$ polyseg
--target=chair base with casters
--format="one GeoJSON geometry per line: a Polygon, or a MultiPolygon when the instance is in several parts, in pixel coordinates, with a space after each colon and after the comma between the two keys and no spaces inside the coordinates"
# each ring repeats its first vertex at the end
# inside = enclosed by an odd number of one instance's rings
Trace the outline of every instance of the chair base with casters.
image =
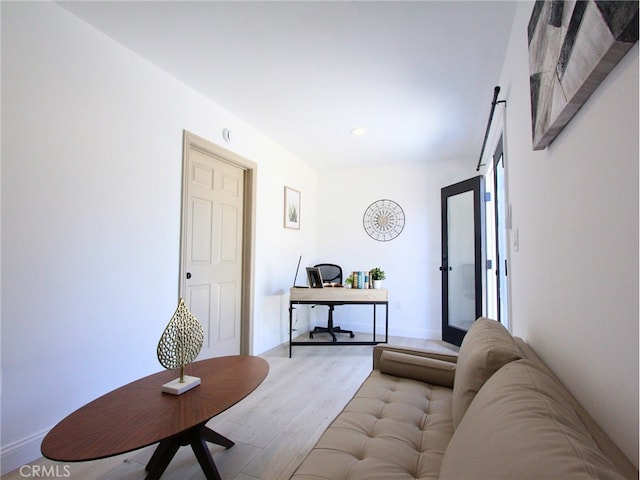
{"type": "MultiPolygon", "coordinates": [[[[340,327],[333,324],[333,311],[335,305],[332,304],[327,307],[329,307],[327,327],[316,327],[308,334],[311,339],[315,333],[328,333],[331,335],[333,342],[337,342],[336,333],[350,334],[350,338],[354,338],[354,333],[349,330],[344,330],[340,327]]],[[[327,263],[321,263],[314,266],[320,270],[323,281],[332,284],[342,285],[342,269],[339,265],[327,263]]]]}
{"type": "Polygon", "coordinates": [[[337,338],[335,334],[340,333],[349,334],[351,339],[355,337],[353,331],[343,329],[339,326],[333,326],[333,315],[334,305],[329,305],[329,309],[328,322],[327,327],[320,327],[316,326],[313,331],[309,332],[309,337],[312,338],[315,333],[328,333],[331,335],[333,342],[337,342],[337,338]]]}

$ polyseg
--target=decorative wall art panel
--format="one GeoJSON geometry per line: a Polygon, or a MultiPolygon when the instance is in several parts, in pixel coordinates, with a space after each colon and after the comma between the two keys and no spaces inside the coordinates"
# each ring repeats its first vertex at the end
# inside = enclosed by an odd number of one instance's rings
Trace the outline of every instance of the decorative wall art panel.
{"type": "Polygon", "coordinates": [[[301,195],[299,191],[286,186],[284,188],[284,228],[300,229],[300,211],[301,195]]]}
{"type": "Polygon", "coordinates": [[[549,145],[623,56],[638,41],[638,1],[573,1],[547,0],[536,2],[528,28],[533,150],[542,150],[549,145]]]}
{"type": "Polygon", "coordinates": [[[392,200],[382,199],[374,202],[367,208],[364,214],[363,221],[364,228],[367,234],[375,240],[383,242],[392,240],[398,236],[404,228],[405,224],[405,215],[401,206],[392,200]]]}

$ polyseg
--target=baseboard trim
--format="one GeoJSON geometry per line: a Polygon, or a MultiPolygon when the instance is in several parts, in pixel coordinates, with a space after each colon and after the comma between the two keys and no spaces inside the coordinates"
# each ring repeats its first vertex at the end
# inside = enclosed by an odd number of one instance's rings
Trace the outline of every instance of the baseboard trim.
{"type": "Polygon", "coordinates": [[[40,448],[42,441],[50,429],[46,429],[5,446],[0,447],[0,474],[3,475],[35,460],[42,456],[40,448]]]}

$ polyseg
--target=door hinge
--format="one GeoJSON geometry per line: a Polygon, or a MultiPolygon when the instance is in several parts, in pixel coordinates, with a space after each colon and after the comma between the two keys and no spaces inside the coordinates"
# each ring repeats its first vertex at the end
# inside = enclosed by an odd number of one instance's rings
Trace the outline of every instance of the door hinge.
{"type": "Polygon", "coordinates": [[[487,270],[491,270],[493,267],[493,261],[491,259],[487,259],[486,264],[486,268],[487,270]]]}
{"type": "Polygon", "coordinates": [[[490,202],[492,200],[491,193],[492,192],[485,192],[484,194],[484,198],[485,202],[490,202]]]}

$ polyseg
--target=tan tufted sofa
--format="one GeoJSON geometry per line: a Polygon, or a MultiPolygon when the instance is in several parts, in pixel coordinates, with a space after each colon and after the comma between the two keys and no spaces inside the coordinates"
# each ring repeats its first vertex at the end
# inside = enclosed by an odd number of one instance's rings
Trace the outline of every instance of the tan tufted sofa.
{"type": "Polygon", "coordinates": [[[523,340],[512,337],[499,322],[483,318],[476,321],[465,338],[457,356],[380,344],[374,348],[374,369],[350,402],[327,429],[291,478],[295,480],[401,480],[420,479],[465,480],[638,479],[638,471],[595,423],[523,340]]]}

